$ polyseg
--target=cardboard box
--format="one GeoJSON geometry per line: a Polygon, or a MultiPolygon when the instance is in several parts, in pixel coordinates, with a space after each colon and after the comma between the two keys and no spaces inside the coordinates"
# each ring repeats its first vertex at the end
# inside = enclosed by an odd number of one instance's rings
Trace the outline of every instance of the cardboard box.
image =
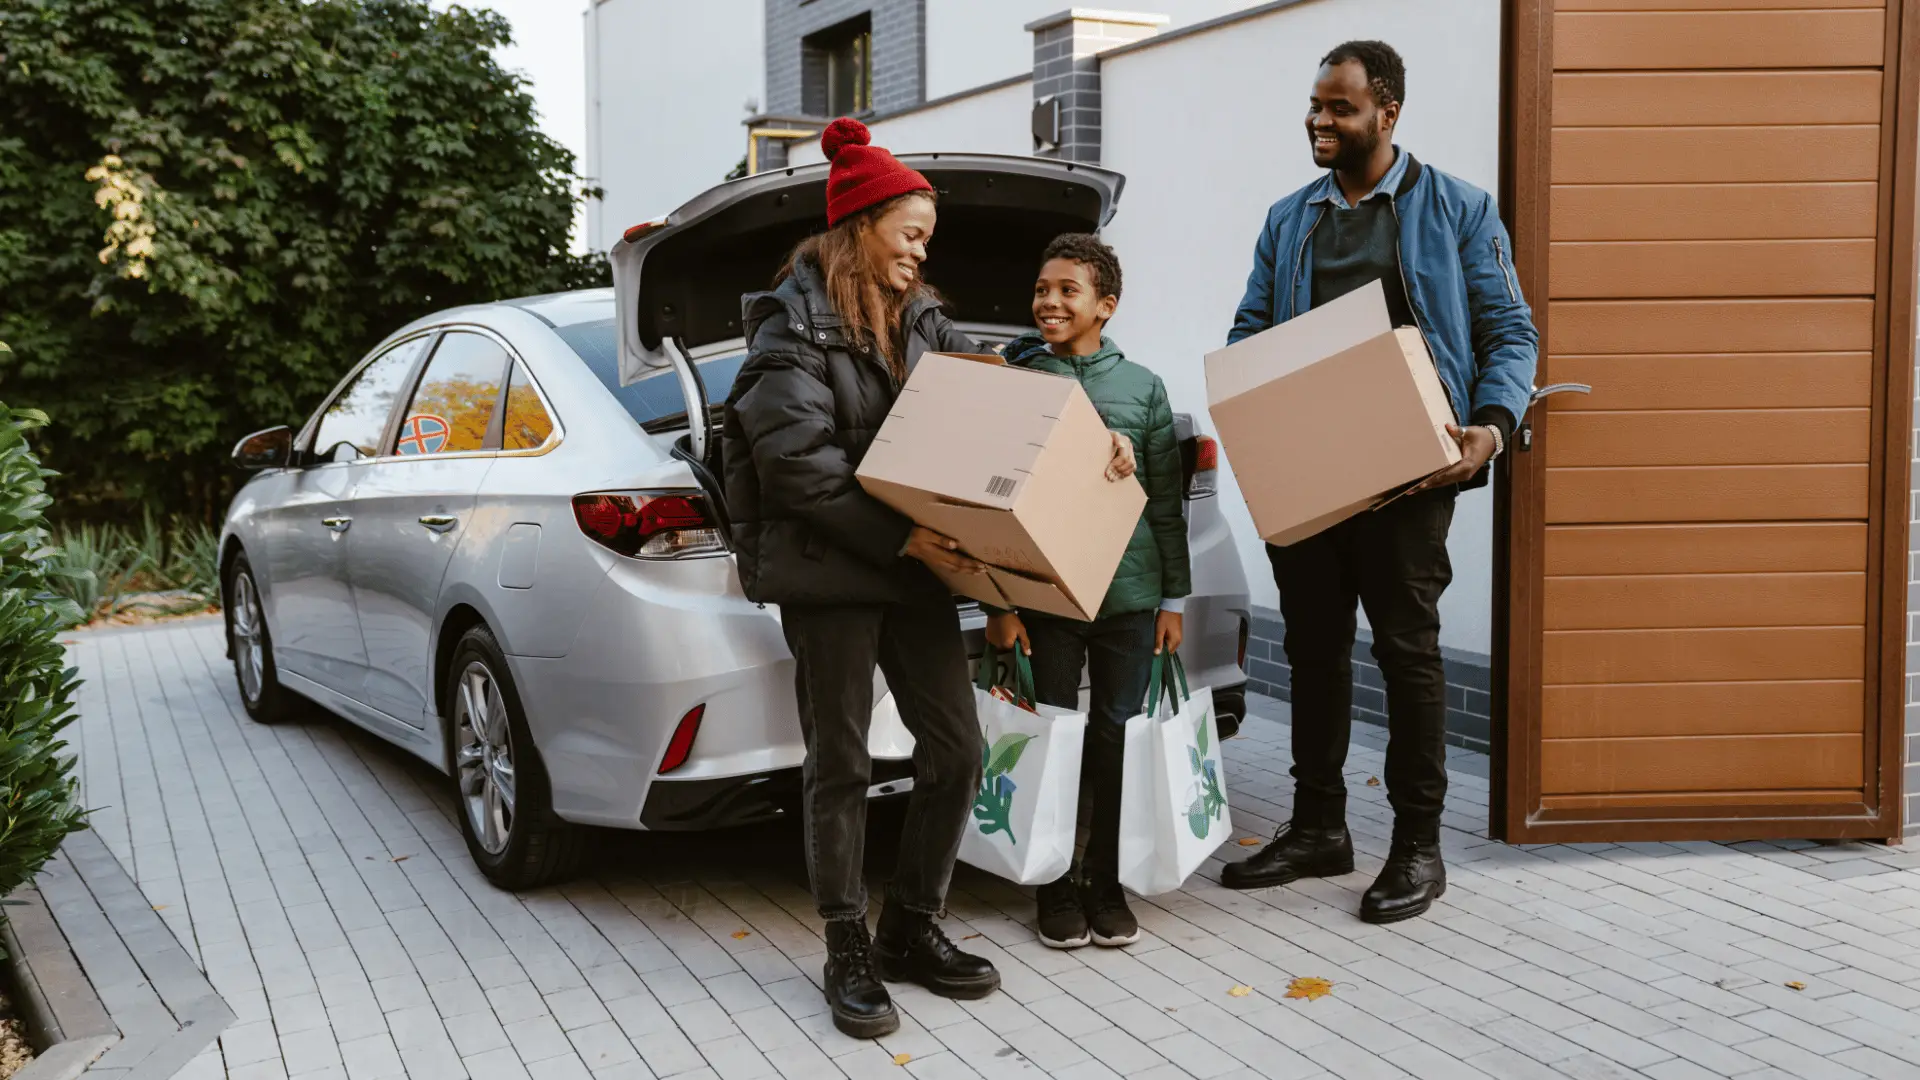
{"type": "Polygon", "coordinates": [[[1106,481],[1112,437],[1076,379],[1005,366],[998,357],[927,353],[920,360],[856,473],[866,491],[924,526],[958,540],[968,554],[991,567],[985,574],[940,574],[954,593],[1001,607],[1020,607],[1083,620],[1095,618],[1147,499],[1137,479],[1106,481]]]}
{"type": "Polygon", "coordinates": [[[1259,534],[1268,542],[1285,547],[1392,499],[1404,486],[1459,461],[1459,447],[1444,428],[1455,416],[1419,330],[1392,328],[1382,286],[1376,281],[1325,305],[1206,356],[1205,367],[1211,415],[1259,534]]]}

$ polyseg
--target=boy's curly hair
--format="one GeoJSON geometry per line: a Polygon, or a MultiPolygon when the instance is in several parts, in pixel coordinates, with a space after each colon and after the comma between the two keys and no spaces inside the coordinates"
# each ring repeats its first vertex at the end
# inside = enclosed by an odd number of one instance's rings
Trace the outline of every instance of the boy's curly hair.
{"type": "Polygon", "coordinates": [[[1122,273],[1119,259],[1113,249],[1091,233],[1069,233],[1060,235],[1050,242],[1043,254],[1042,263],[1056,259],[1064,259],[1077,262],[1089,268],[1092,274],[1094,287],[1100,296],[1120,297],[1122,288],[1122,273]]]}

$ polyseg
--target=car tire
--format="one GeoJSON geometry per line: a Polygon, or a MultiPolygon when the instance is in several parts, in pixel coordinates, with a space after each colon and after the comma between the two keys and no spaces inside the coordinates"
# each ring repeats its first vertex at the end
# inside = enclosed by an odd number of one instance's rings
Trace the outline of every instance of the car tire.
{"type": "Polygon", "coordinates": [[[589,831],[561,820],[552,811],[550,785],[532,739],[503,651],[487,626],[468,629],[455,647],[446,677],[442,714],[448,736],[449,767],[463,836],[475,864],[494,885],[510,890],[523,890],[560,880],[574,873],[586,853],[589,831]]]}
{"type": "Polygon", "coordinates": [[[236,556],[228,570],[225,595],[225,626],[237,684],[244,710],[252,721],[270,723],[286,717],[293,707],[292,694],[278,680],[271,638],[258,588],[246,554],[236,556]]]}

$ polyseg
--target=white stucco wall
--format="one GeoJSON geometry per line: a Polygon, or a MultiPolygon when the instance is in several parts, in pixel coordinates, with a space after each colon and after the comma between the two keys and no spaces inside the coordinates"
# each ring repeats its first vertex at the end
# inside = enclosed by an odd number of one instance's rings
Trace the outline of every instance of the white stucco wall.
{"type": "MultiPolygon", "coordinates": [[[[1018,155],[1031,155],[1030,121],[1032,105],[1031,82],[1023,81],[876,122],[871,127],[874,143],[897,153],[960,151],[1018,155]]],[[[817,140],[795,145],[789,152],[789,162],[795,165],[812,164],[823,160],[817,140]]]]}
{"type": "Polygon", "coordinates": [[[592,248],[605,252],[630,225],[664,214],[724,179],[746,151],[746,102],[764,100],[763,0],[699,0],[698,4],[663,0],[603,0],[587,11],[585,36],[587,153],[584,171],[607,195],[588,204],[587,239],[592,248]]]}
{"type": "MultiPolygon", "coordinates": [[[[1310,0],[1272,13],[1110,58],[1103,66],[1103,164],[1128,176],[1120,212],[1104,234],[1122,256],[1127,291],[1111,331],[1131,358],[1155,368],[1166,380],[1175,408],[1204,416],[1206,403],[1202,356],[1223,343],[1246,280],[1255,239],[1271,202],[1315,178],[1303,126],[1307,98],[1320,55],[1343,39],[1381,37],[1403,52],[1409,87],[1397,141],[1421,159],[1490,191],[1499,179],[1500,0],[1310,0]]],[[[1486,488],[1461,498],[1451,536],[1455,579],[1442,604],[1444,644],[1476,652],[1490,652],[1491,496],[1486,488]]],[[[1278,604],[1270,569],[1229,469],[1223,469],[1222,494],[1258,605],[1278,604]]],[[[1330,467],[1343,449],[1327,447],[1330,467]]]]}
{"type": "MultiPolygon", "coordinates": [[[[930,101],[1031,70],[1033,59],[1032,36],[1023,29],[1026,24],[1073,6],[1061,0],[925,0],[926,38],[926,95],[930,101]]],[[[1100,9],[1167,15],[1169,30],[1257,5],[1246,0],[1144,0],[1140,3],[1102,3],[1100,9]]]]}

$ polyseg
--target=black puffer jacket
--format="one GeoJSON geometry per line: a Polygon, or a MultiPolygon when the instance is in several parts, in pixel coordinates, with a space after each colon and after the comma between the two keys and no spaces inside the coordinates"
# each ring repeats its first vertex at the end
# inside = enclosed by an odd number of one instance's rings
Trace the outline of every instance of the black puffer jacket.
{"type": "MultiPolygon", "coordinates": [[[[848,341],[816,266],[804,261],[774,291],[743,296],[743,322],[750,353],[728,396],[722,442],[726,498],[744,588],[750,600],[783,604],[893,603],[914,596],[943,596],[946,590],[920,562],[899,556],[913,523],[864,492],[854,474],[902,388],[870,341],[848,341]]],[[[979,352],[975,343],[957,331],[932,298],[919,298],[908,306],[903,319],[908,370],[926,351],[979,352]]]]}

